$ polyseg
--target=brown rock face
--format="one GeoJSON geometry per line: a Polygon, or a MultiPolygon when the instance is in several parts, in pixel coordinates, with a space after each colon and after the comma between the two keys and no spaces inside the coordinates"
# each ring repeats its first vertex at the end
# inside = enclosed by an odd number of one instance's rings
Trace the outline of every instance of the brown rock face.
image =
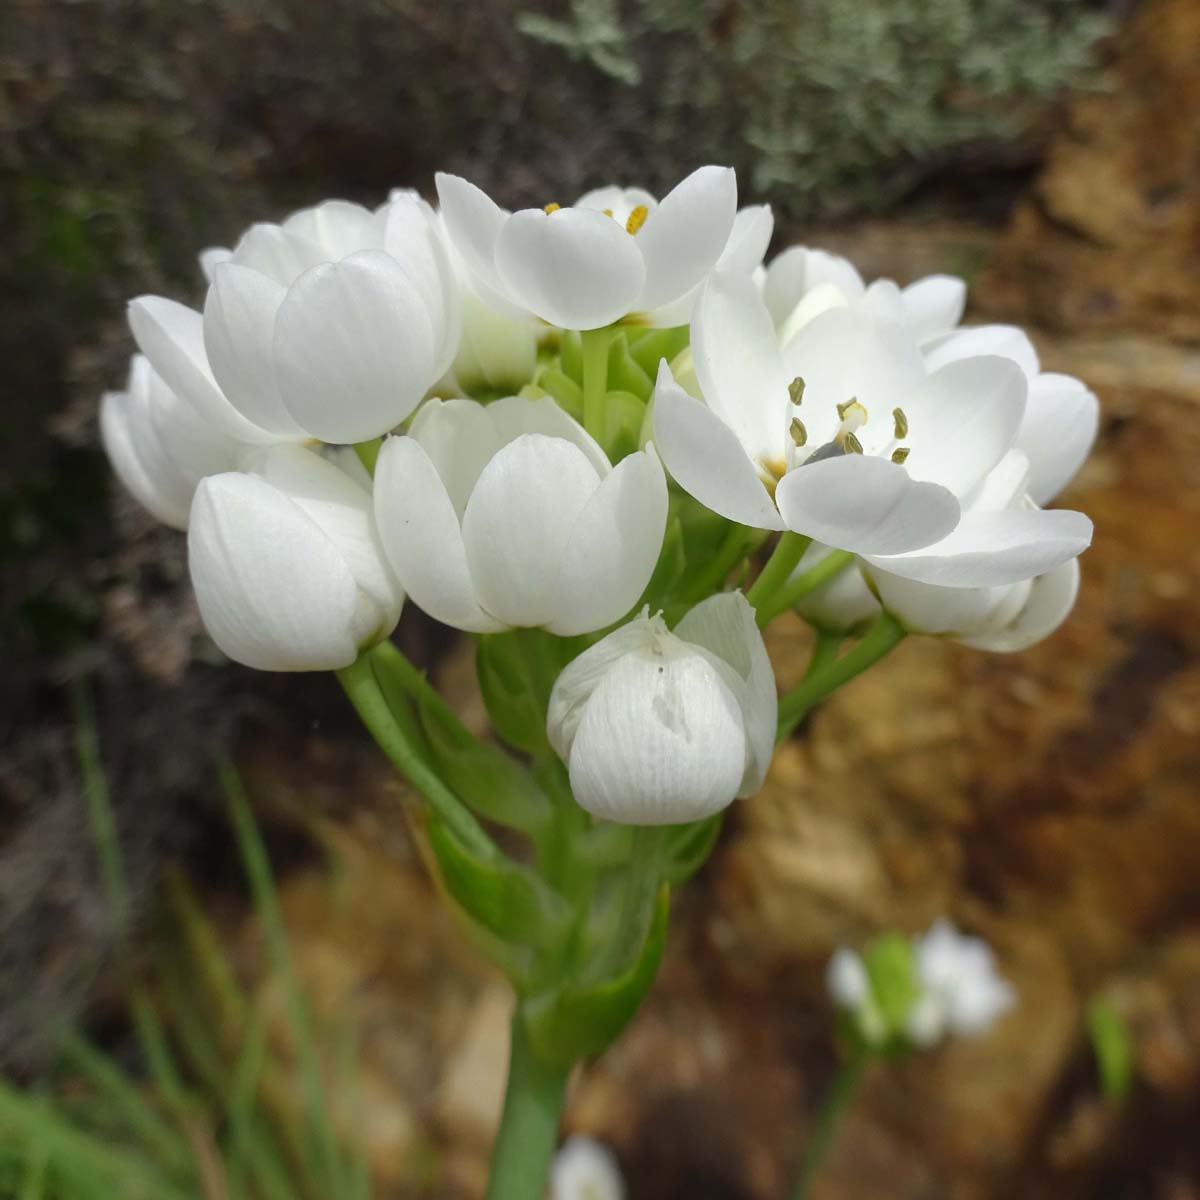
{"type": "Polygon", "coordinates": [[[1193,0],[1147,0],[1120,37],[1106,90],[1078,98],[1070,109],[1065,130],[1052,145],[1045,170],[1020,211],[983,285],[982,297],[988,307],[1023,320],[1032,316],[1049,327],[1077,330],[1140,329],[1184,341],[1200,341],[1200,6],[1193,0]]]}

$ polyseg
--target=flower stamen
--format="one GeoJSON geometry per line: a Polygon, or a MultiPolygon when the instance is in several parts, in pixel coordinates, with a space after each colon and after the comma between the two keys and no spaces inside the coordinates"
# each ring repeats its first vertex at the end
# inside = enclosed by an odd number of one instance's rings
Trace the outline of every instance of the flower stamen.
{"type": "Polygon", "coordinates": [[[798,406],[802,403],[806,385],[802,377],[797,376],[792,380],[788,386],[789,397],[792,404],[798,406]]]}
{"type": "Polygon", "coordinates": [[[561,205],[556,202],[551,202],[544,206],[543,211],[548,215],[560,210],[561,205]]]}
{"type": "Polygon", "coordinates": [[[636,234],[645,222],[649,214],[648,206],[644,204],[639,204],[633,208],[630,212],[625,225],[626,231],[631,235],[636,234]]]}
{"type": "Polygon", "coordinates": [[[807,429],[802,421],[798,417],[792,419],[789,428],[789,432],[794,444],[798,447],[802,447],[807,443],[808,437],[807,429]]]}
{"type": "Polygon", "coordinates": [[[907,436],[909,429],[908,421],[906,415],[900,407],[893,409],[894,429],[894,435],[896,439],[901,439],[907,436]]]}

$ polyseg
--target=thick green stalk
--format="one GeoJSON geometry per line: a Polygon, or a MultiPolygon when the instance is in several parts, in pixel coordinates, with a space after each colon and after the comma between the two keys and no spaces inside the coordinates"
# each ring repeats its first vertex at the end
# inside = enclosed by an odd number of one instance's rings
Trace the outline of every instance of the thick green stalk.
{"type": "Polygon", "coordinates": [[[800,684],[780,699],[777,734],[777,742],[786,738],[814,704],[882,658],[903,639],[905,632],[893,616],[883,612],[849,651],[839,657],[830,657],[825,650],[817,670],[810,670],[800,684]]]}
{"type": "Polygon", "coordinates": [[[611,327],[581,331],[582,365],[583,425],[594,439],[603,446],[605,440],[604,415],[604,400],[608,384],[608,355],[612,334],[611,327]]]}
{"type": "Polygon", "coordinates": [[[486,860],[496,858],[499,853],[493,841],[467,808],[426,763],[407,737],[391,711],[376,678],[369,651],[359,656],[355,662],[337,672],[338,679],[363,722],[395,767],[425,799],[435,813],[471,852],[486,860]]]}
{"type": "Polygon", "coordinates": [[[681,603],[696,603],[721,590],[729,574],[740,564],[765,535],[760,531],[731,521],[721,542],[715,550],[709,560],[693,579],[687,580],[687,585],[677,599],[681,603]]]}
{"type": "Polygon", "coordinates": [[[759,626],[764,627],[777,616],[793,607],[798,601],[835,577],[854,562],[854,555],[846,551],[834,550],[812,567],[801,574],[788,579],[773,596],[767,596],[756,614],[759,626]]]}
{"type": "Polygon", "coordinates": [[[811,538],[789,531],[784,531],[765,566],[746,594],[747,599],[756,611],[756,620],[761,629],[770,617],[764,618],[763,613],[767,612],[773,599],[785,585],[811,542],[811,538]]]}
{"type": "Polygon", "coordinates": [[[489,1183],[485,1200],[541,1200],[544,1194],[566,1092],[569,1070],[548,1067],[536,1059],[526,1036],[520,1010],[513,1017],[508,1079],[501,1122],[493,1148],[489,1183]]]}
{"type": "Polygon", "coordinates": [[[827,1157],[839,1124],[855,1097],[870,1059],[869,1052],[858,1049],[841,1067],[832,1081],[819,1110],[813,1134],[804,1151],[796,1184],[792,1194],[792,1200],[806,1200],[813,1181],[827,1157]]]}

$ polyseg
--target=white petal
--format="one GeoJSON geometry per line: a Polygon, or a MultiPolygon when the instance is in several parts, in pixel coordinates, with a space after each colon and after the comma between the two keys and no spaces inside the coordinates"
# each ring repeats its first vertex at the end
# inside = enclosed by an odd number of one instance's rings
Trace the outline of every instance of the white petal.
{"type": "Polygon", "coordinates": [[[556,618],[554,588],[570,533],[583,508],[599,486],[599,475],[583,453],[571,442],[538,434],[524,434],[499,451],[480,475],[466,507],[461,530],[478,601],[490,615],[510,626],[540,626],[556,618]]]}
{"type": "Polygon", "coordinates": [[[763,529],[782,529],[783,521],[736,434],[707,407],[677,387],[664,360],[660,366],[654,401],[654,442],[668,470],[681,487],[714,512],[745,525],[763,529]]]}
{"type": "Polygon", "coordinates": [[[628,653],[649,648],[659,641],[670,638],[670,634],[660,614],[650,617],[644,609],[642,615],[627,622],[608,634],[574,658],[560,673],[553,687],[548,707],[547,732],[551,744],[560,758],[566,762],[585,704],[608,671],[628,653]]]}
{"type": "Polygon", "coordinates": [[[495,266],[496,243],[501,230],[510,214],[498,206],[480,188],[457,176],[438,172],[436,179],[441,215],[452,244],[470,273],[493,290],[504,291],[495,266]]]}
{"type": "Polygon", "coordinates": [[[667,519],[668,497],[665,476],[656,454],[652,448],[627,456],[600,485],[587,502],[571,530],[557,580],[553,619],[546,624],[550,632],[570,636],[604,628],[628,612],[643,592],[656,566],[667,519]]]}
{"type": "Polygon", "coordinates": [[[233,253],[231,249],[224,247],[208,247],[200,252],[198,256],[202,272],[206,280],[211,283],[214,271],[217,266],[231,259],[233,253]]]}
{"type": "Polygon", "coordinates": [[[915,478],[939,483],[961,496],[981,481],[1012,447],[1025,412],[1027,384],[1024,374],[1008,359],[989,356],[950,362],[932,374],[914,395],[905,396],[902,405],[908,420],[910,452],[905,466],[915,478]]]}
{"type": "Polygon", "coordinates": [[[1060,627],[1073,608],[1078,591],[1080,575],[1078,560],[1074,558],[1034,580],[1027,600],[1017,617],[1004,629],[976,637],[962,639],[965,644],[974,648],[996,652],[1014,652],[1023,650],[1044,639],[1060,627]]]}
{"type": "Polygon", "coordinates": [[[169,299],[155,296],[142,296],[130,302],[128,309],[129,324],[139,348],[168,387],[193,405],[201,416],[229,436],[248,443],[271,443],[276,436],[249,421],[230,404],[217,383],[210,369],[204,345],[202,314],[169,299]]]}
{"type": "Polygon", "coordinates": [[[231,658],[257,669],[287,671],[336,669],[353,663],[359,648],[353,632],[359,593],[345,560],[312,519],[274,487],[260,479],[240,473],[211,476],[198,487],[192,510],[188,541],[189,568],[201,616],[213,640],[231,658]]]}
{"type": "Polygon", "coordinates": [[[231,262],[264,273],[282,286],[287,287],[305,271],[327,259],[321,247],[298,235],[289,233],[277,224],[261,223],[250,227],[239,241],[232,254],[231,262]]]}
{"type": "Polygon", "coordinates": [[[615,1156],[608,1148],[587,1137],[575,1135],[570,1137],[556,1155],[551,1173],[550,1200],[625,1200],[625,1188],[615,1156]]]}
{"type": "Polygon", "coordinates": [[[365,207],[345,200],[331,199],[293,213],[281,225],[285,232],[319,248],[325,261],[336,261],[362,250],[370,248],[381,248],[377,239],[373,213],[365,207]]]}
{"type": "Polygon", "coordinates": [[[749,275],[761,265],[774,230],[774,218],[770,205],[755,205],[741,208],[737,211],[727,243],[716,264],[716,269],[749,275]]]}
{"type": "Polygon", "coordinates": [[[102,444],[118,477],[135,499],[159,521],[176,529],[186,529],[194,484],[182,475],[163,454],[145,459],[136,446],[132,423],[139,419],[134,399],[127,393],[107,393],[102,397],[100,411],[100,431],[102,444]]]}
{"type": "Polygon", "coordinates": [[[628,653],[606,673],[584,707],[570,752],[569,769],[572,791],[580,805],[598,817],[642,825],[673,824],[701,819],[727,806],[735,798],[745,772],[746,750],[742,713],[736,698],[703,653],[628,653]]]}
{"type": "Polygon", "coordinates": [[[955,276],[938,274],[925,277],[902,289],[901,300],[906,324],[918,342],[925,342],[955,328],[961,320],[965,306],[967,291],[965,281],[955,276]]]}
{"type": "Polygon", "coordinates": [[[870,559],[877,565],[897,575],[945,586],[974,587],[1004,585],[1040,575],[1079,555],[1091,543],[1092,523],[1085,515],[1067,510],[965,513],[955,530],[939,542],[913,552],[870,559]]]}
{"type": "Polygon", "coordinates": [[[213,375],[229,400],[247,419],[286,438],[302,438],[306,436],[283,407],[275,377],[273,358],[275,318],[287,290],[270,277],[251,268],[229,263],[216,267],[204,307],[203,324],[205,346],[213,375]]]}
{"type": "Polygon", "coordinates": [[[311,269],[292,286],[278,312],[275,334],[276,375],[285,407],[296,422],[314,437],[333,443],[356,443],[388,432],[411,413],[435,378],[434,337],[423,300],[399,264],[383,251],[369,250],[311,269]]]}
{"type": "Polygon", "coordinates": [[[1033,378],[1039,371],[1038,356],[1028,336],[1017,327],[1004,325],[989,325],[958,329],[926,346],[924,351],[927,369],[932,372],[947,364],[961,359],[984,355],[1005,357],[1016,363],[1028,377],[1033,378]]]}
{"type": "Polygon", "coordinates": [[[864,295],[865,286],[858,272],[847,259],[822,251],[796,245],[782,252],[768,265],[763,290],[764,299],[777,327],[782,328],[797,306],[809,291],[824,284],[832,285],[848,303],[864,295]]]}
{"type": "Polygon", "coordinates": [[[910,632],[934,635],[969,635],[981,632],[992,625],[999,607],[1009,605],[1018,610],[1030,587],[1028,582],[985,588],[935,586],[879,570],[868,568],[883,606],[910,632]]]}
{"type": "Polygon", "coordinates": [[[826,972],[826,983],[831,999],[842,1008],[856,1010],[868,999],[870,992],[870,983],[863,961],[856,952],[846,946],[839,946],[831,957],[826,972]]]}
{"type": "Polygon", "coordinates": [[[789,346],[804,327],[821,314],[832,309],[849,307],[849,303],[841,290],[831,283],[820,283],[805,293],[803,299],[796,305],[779,330],[779,344],[785,347],[789,346]]]}
{"type": "Polygon", "coordinates": [[[692,322],[691,353],[697,378],[707,406],[736,433],[747,454],[764,462],[785,458],[786,450],[789,376],[784,369],[773,324],[753,282],[748,277],[716,272],[701,289],[692,322]]]}
{"type": "Polygon", "coordinates": [[[515,319],[488,306],[471,289],[462,289],[462,335],[452,367],[455,380],[464,391],[471,393],[486,388],[516,392],[533,378],[537,364],[537,337],[534,321],[526,316],[515,319]]]}
{"type": "Polygon", "coordinates": [[[867,410],[871,419],[858,433],[865,448],[880,437],[890,441],[892,424],[891,411],[901,399],[916,392],[926,379],[924,364],[912,338],[902,326],[853,308],[833,308],[816,317],[785,347],[784,358],[789,377],[799,375],[806,383],[802,412],[813,445],[828,440],[823,430],[837,425],[836,405],[856,397],[867,410]]]}
{"type": "Polygon", "coordinates": [[[747,796],[757,792],[765,779],[774,750],[778,711],[776,683],[770,659],[755,621],[754,610],[739,591],[715,594],[692,608],[675,627],[676,636],[709,651],[732,668],[741,684],[735,693],[742,707],[748,749],[746,769],[738,795],[747,796]]]}
{"type": "MultiPolygon", "coordinates": [[[[867,585],[857,560],[824,584],[810,592],[796,604],[795,609],[809,623],[822,630],[846,633],[864,627],[881,612],[879,603],[867,585]]],[[[793,578],[812,569],[832,553],[832,548],[815,541],[807,549],[793,573],[793,578]]]]}
{"type": "Polygon", "coordinates": [[[505,291],[524,307],[551,324],[576,331],[604,327],[630,312],[640,295],[645,274],[642,257],[629,234],[611,218],[588,209],[562,209],[551,213],[529,208],[516,213],[505,222],[496,241],[495,264],[505,291]]]}
{"type": "Polygon", "coordinates": [[[202,418],[193,407],[174,392],[147,365],[148,380],[147,403],[150,420],[162,450],[193,486],[204,476],[236,469],[247,447],[214,427],[202,418]]]}
{"type": "Polygon", "coordinates": [[[642,311],[650,311],[683,295],[696,286],[713,268],[729,241],[737,210],[737,187],[734,169],[709,165],[699,168],[678,184],[658,205],[635,236],[637,247],[645,264],[644,283],[637,306],[642,311]]]}
{"type": "Polygon", "coordinates": [[[1017,448],[1008,451],[976,487],[961,498],[964,512],[992,512],[1015,508],[1025,507],[1030,473],[1028,457],[1017,448]]]}
{"type": "Polygon", "coordinates": [[[461,332],[460,285],[435,213],[427,203],[415,194],[395,196],[376,216],[376,224],[381,230],[379,238],[383,248],[399,263],[424,301],[435,338],[434,370],[439,377],[448,369],[458,348],[461,332]]]}
{"type": "Polygon", "coordinates": [[[904,310],[899,287],[894,281],[886,278],[874,281],[867,288],[859,303],[863,310],[880,319],[897,323],[903,322],[904,310]]]}
{"type": "Polygon", "coordinates": [[[436,470],[460,520],[479,475],[505,442],[497,432],[491,410],[474,401],[463,399],[440,400],[432,399],[420,407],[409,428],[410,435],[425,451],[436,470]]]}
{"type": "Polygon", "coordinates": [[[526,433],[535,433],[566,440],[577,446],[588,459],[601,477],[606,476],[612,468],[603,450],[581,425],[562,409],[547,395],[532,400],[519,396],[509,396],[496,401],[486,407],[486,412],[494,424],[503,445],[526,433]]]}
{"type": "Polygon", "coordinates": [[[1016,444],[1028,456],[1031,466],[1030,494],[1037,504],[1047,504],[1073,477],[1086,458],[1096,438],[1099,424],[1099,403],[1095,395],[1078,380],[1066,375],[1047,373],[1036,376],[1030,384],[1024,419],[1016,438],[1016,444]]]}
{"type": "Polygon", "coordinates": [[[403,596],[389,568],[375,525],[370,487],[361,483],[361,464],[351,455],[352,471],[343,470],[336,459],[327,458],[318,451],[293,445],[280,445],[257,453],[246,461],[246,467],[286,494],[295,505],[309,516],[337,547],[362,592],[372,599],[381,612],[396,614],[389,621],[395,624],[403,596]]]}
{"type": "Polygon", "coordinates": [[[643,189],[635,187],[625,188],[613,185],[607,185],[587,192],[576,201],[572,207],[589,209],[604,212],[624,228],[634,208],[644,206],[648,212],[653,212],[659,203],[656,197],[643,189]]]}
{"type": "Polygon", "coordinates": [[[956,526],[961,510],[953,494],[939,485],[913,480],[904,468],[881,458],[857,454],[849,454],[803,465],[789,472],[777,485],[776,502],[788,528],[834,547],[866,555],[894,554],[934,544],[956,526]]]}
{"type": "Polygon", "coordinates": [[[473,632],[492,632],[504,627],[484,612],[476,600],[458,516],[428,454],[413,437],[391,437],[385,440],[376,464],[374,498],[376,524],[391,567],[411,599],[428,614],[447,625],[473,632]]]}

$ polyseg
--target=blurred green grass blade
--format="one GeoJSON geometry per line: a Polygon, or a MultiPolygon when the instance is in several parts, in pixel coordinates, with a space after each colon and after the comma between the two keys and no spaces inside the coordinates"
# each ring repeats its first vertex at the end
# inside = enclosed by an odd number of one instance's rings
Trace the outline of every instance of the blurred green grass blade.
{"type": "MultiPolygon", "coordinates": [[[[18,1196],[20,1200],[44,1200],[48,1157],[46,1143],[35,1136],[27,1142],[27,1152],[18,1196]]],[[[45,1099],[39,1096],[32,1099],[31,1103],[40,1107],[45,1105],[45,1099]]]]}
{"type": "Polygon", "coordinates": [[[300,1067],[306,1120],[312,1137],[312,1182],[319,1190],[313,1194],[320,1198],[342,1195],[343,1188],[341,1156],[320,1069],[317,1046],[305,1002],[292,966],[290,950],[267,853],[238,774],[227,757],[220,756],[217,764],[236,838],[264,934],[273,970],[283,983],[289,1029],[300,1067]]]}
{"type": "Polygon", "coordinates": [[[1097,1065],[1102,1093],[1111,1104],[1118,1106],[1124,1103],[1131,1089],[1135,1065],[1132,1041],[1125,1023],[1112,1002],[1103,997],[1097,997],[1090,1003],[1087,1013],[1087,1027],[1097,1065]]]}
{"type": "Polygon", "coordinates": [[[186,1141],[143,1094],[141,1090],[113,1060],[77,1035],[69,1035],[63,1048],[66,1061],[87,1078],[113,1108],[114,1112],[123,1116],[132,1133],[140,1137],[162,1162],[174,1169],[186,1169],[191,1166],[191,1154],[186,1141]]]}
{"type": "Polygon", "coordinates": [[[346,1200],[370,1200],[372,1189],[371,1173],[366,1140],[358,1133],[363,1127],[361,1103],[361,1090],[359,1044],[355,1026],[348,1023],[340,1041],[338,1079],[340,1093],[351,1098],[351,1127],[354,1131],[353,1143],[349,1152],[346,1200]]]}

